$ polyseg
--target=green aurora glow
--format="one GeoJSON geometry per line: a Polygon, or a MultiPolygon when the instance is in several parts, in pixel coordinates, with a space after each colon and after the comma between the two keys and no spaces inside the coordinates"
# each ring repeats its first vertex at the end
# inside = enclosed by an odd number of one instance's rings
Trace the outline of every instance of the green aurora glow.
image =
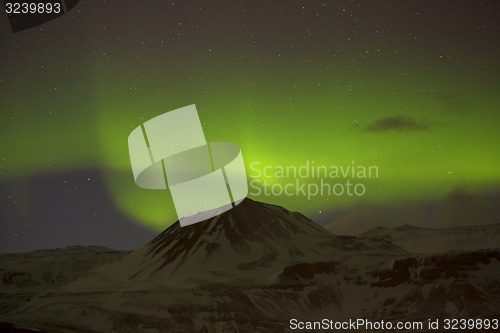
{"type": "MultiPolygon", "coordinates": [[[[137,50],[142,60],[132,63],[131,44],[117,42],[110,46],[105,57],[93,54],[91,74],[68,73],[63,69],[69,64],[50,62],[52,68],[23,82],[15,72],[23,69],[22,61],[10,59],[10,67],[3,69],[0,155],[1,159],[0,180],[28,177],[32,175],[84,168],[98,168],[103,170],[110,194],[119,209],[141,223],[163,229],[177,219],[169,192],[139,189],[133,181],[128,154],[127,138],[131,130],[146,120],[170,110],[196,103],[207,141],[229,141],[240,145],[249,174],[252,161],[265,165],[300,166],[311,160],[320,165],[377,165],[380,178],[365,181],[367,194],[361,198],[325,196],[312,198],[262,195],[252,199],[281,205],[304,214],[351,205],[360,202],[394,202],[424,198],[429,199],[441,197],[457,187],[463,187],[476,192],[498,189],[500,178],[500,155],[498,59],[485,57],[486,68],[477,61],[459,65],[436,58],[431,50],[422,48],[421,60],[415,60],[411,50],[397,56],[390,54],[383,57],[369,54],[353,63],[351,55],[335,57],[320,53],[274,56],[273,61],[265,61],[254,53],[237,56],[235,48],[220,51],[217,56],[197,50],[157,55],[150,50],[137,50]],[[417,121],[418,127],[383,131],[370,131],[366,128],[385,117],[409,116],[417,121]]],[[[41,49],[35,51],[40,63],[47,60],[41,49]]],[[[16,42],[27,43],[27,33],[16,42]]],[[[284,184],[290,179],[275,179],[284,184]]],[[[50,29],[41,38],[49,38],[50,29]]]]}

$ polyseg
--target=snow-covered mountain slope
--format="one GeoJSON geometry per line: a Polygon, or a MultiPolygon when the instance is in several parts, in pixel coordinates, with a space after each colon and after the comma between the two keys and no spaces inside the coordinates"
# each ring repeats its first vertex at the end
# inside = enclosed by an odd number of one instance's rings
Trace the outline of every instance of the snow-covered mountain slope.
{"type": "Polygon", "coordinates": [[[176,223],[143,247],[110,263],[94,269],[78,280],[60,287],[38,292],[3,294],[0,305],[11,304],[9,311],[0,313],[0,322],[12,323],[20,327],[35,327],[50,332],[273,332],[289,331],[289,319],[294,318],[305,320],[364,318],[372,320],[426,320],[430,318],[461,318],[492,317],[500,313],[500,253],[498,249],[455,252],[426,256],[412,254],[383,239],[335,236],[300,214],[247,199],[235,208],[215,218],[183,228],[176,223]]]}
{"type": "Polygon", "coordinates": [[[294,263],[331,261],[335,257],[347,251],[356,251],[360,253],[402,253],[402,250],[383,240],[367,240],[361,241],[354,237],[336,236],[299,213],[293,213],[281,207],[257,202],[247,199],[229,211],[206,221],[185,227],[180,227],[178,221],[146,245],[115,263],[101,268],[90,278],[82,279],[67,288],[79,288],[101,286],[127,288],[133,289],[146,288],[152,284],[170,286],[174,280],[177,284],[186,283],[242,283],[246,285],[253,284],[268,283],[286,266],[294,263]]]}

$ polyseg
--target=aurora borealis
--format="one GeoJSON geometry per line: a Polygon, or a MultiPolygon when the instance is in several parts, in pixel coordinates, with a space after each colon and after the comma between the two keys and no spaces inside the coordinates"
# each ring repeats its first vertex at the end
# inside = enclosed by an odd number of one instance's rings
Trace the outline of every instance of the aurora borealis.
{"type": "MultiPolygon", "coordinates": [[[[499,190],[500,174],[499,88],[500,50],[499,4],[495,1],[369,1],[205,2],[123,1],[83,1],[69,13],[40,27],[12,34],[5,14],[0,20],[0,106],[0,174],[1,228],[13,221],[20,224],[52,223],[33,220],[41,212],[32,211],[34,186],[57,187],[68,178],[92,179],[99,173],[101,185],[89,180],[89,185],[103,190],[101,196],[109,198],[109,208],[139,224],[162,230],[177,219],[168,191],[148,191],[135,187],[128,156],[127,137],[133,128],[158,114],[195,103],[207,138],[211,141],[227,141],[239,144],[250,177],[250,163],[257,162],[264,166],[299,166],[312,161],[318,166],[377,165],[379,177],[363,180],[367,193],[361,197],[316,196],[308,200],[302,196],[250,196],[255,200],[278,204],[313,217],[321,212],[347,208],[360,202],[389,204],[406,201],[438,199],[461,187],[474,194],[499,190]]],[[[278,178],[270,181],[286,183],[291,179],[278,178]]],[[[14,226],[1,239],[10,239],[14,226]]],[[[68,232],[73,228],[70,221],[65,221],[68,232]]],[[[44,209],[62,209],[54,204],[44,209]]]]}

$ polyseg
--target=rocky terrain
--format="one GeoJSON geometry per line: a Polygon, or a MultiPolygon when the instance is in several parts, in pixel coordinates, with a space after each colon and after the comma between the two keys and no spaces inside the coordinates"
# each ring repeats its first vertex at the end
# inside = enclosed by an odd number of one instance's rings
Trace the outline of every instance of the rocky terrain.
{"type": "MultiPolygon", "coordinates": [[[[497,238],[497,242],[483,242],[477,234],[471,242],[477,245],[473,248],[459,248],[455,251],[413,254],[400,238],[401,230],[376,230],[361,237],[337,236],[298,213],[293,213],[283,208],[246,199],[235,208],[210,220],[182,228],[176,223],[140,249],[129,253],[93,247],[77,247],[20,254],[2,255],[0,263],[0,323],[0,332],[17,332],[21,329],[51,333],[76,332],[287,332],[291,318],[306,321],[329,319],[341,321],[351,318],[367,318],[371,320],[400,321],[404,320],[423,321],[435,318],[495,318],[500,312],[500,250],[490,244],[500,244],[498,234],[488,234],[487,239],[497,238]]],[[[428,230],[424,239],[445,236],[428,230]]],[[[412,234],[406,226],[404,233],[412,234]]]]}

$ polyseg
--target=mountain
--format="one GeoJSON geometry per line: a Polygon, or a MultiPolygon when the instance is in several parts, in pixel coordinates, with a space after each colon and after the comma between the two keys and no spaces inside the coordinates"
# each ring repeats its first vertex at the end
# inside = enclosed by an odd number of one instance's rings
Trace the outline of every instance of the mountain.
{"type": "Polygon", "coordinates": [[[319,261],[330,261],[343,252],[355,250],[360,253],[383,252],[404,252],[384,240],[370,240],[360,241],[352,237],[335,236],[320,226],[299,213],[293,213],[281,207],[257,202],[247,199],[232,210],[208,220],[188,227],[182,227],[176,222],[149,243],[119,261],[101,269],[92,277],[80,281],[68,287],[84,288],[107,285],[134,288],[146,286],[153,280],[169,287],[174,280],[177,284],[224,283],[229,282],[233,284],[242,283],[246,285],[267,283],[281,268],[294,263],[309,263],[319,261]]]}
{"type": "MultiPolygon", "coordinates": [[[[452,317],[468,318],[496,316],[500,310],[500,252],[496,249],[464,252],[451,252],[441,255],[424,256],[412,254],[386,240],[334,235],[303,216],[280,207],[246,200],[231,210],[209,220],[182,228],[176,223],[140,249],[128,254],[117,254],[116,261],[98,266],[88,266],[81,278],[50,289],[27,290],[21,285],[17,291],[5,293],[0,300],[0,307],[10,306],[8,311],[0,312],[0,322],[13,324],[20,328],[30,327],[52,332],[266,332],[289,331],[290,319],[309,320],[362,318],[391,321],[452,317]]],[[[61,266],[69,267],[68,261],[61,260],[61,266]]]]}
{"type": "Polygon", "coordinates": [[[500,224],[492,224],[488,225],[452,227],[438,229],[424,228],[408,225],[391,228],[387,228],[377,227],[358,236],[363,238],[384,240],[388,241],[410,252],[417,253],[441,253],[452,250],[458,250],[467,251],[500,247],[500,224]]]}

